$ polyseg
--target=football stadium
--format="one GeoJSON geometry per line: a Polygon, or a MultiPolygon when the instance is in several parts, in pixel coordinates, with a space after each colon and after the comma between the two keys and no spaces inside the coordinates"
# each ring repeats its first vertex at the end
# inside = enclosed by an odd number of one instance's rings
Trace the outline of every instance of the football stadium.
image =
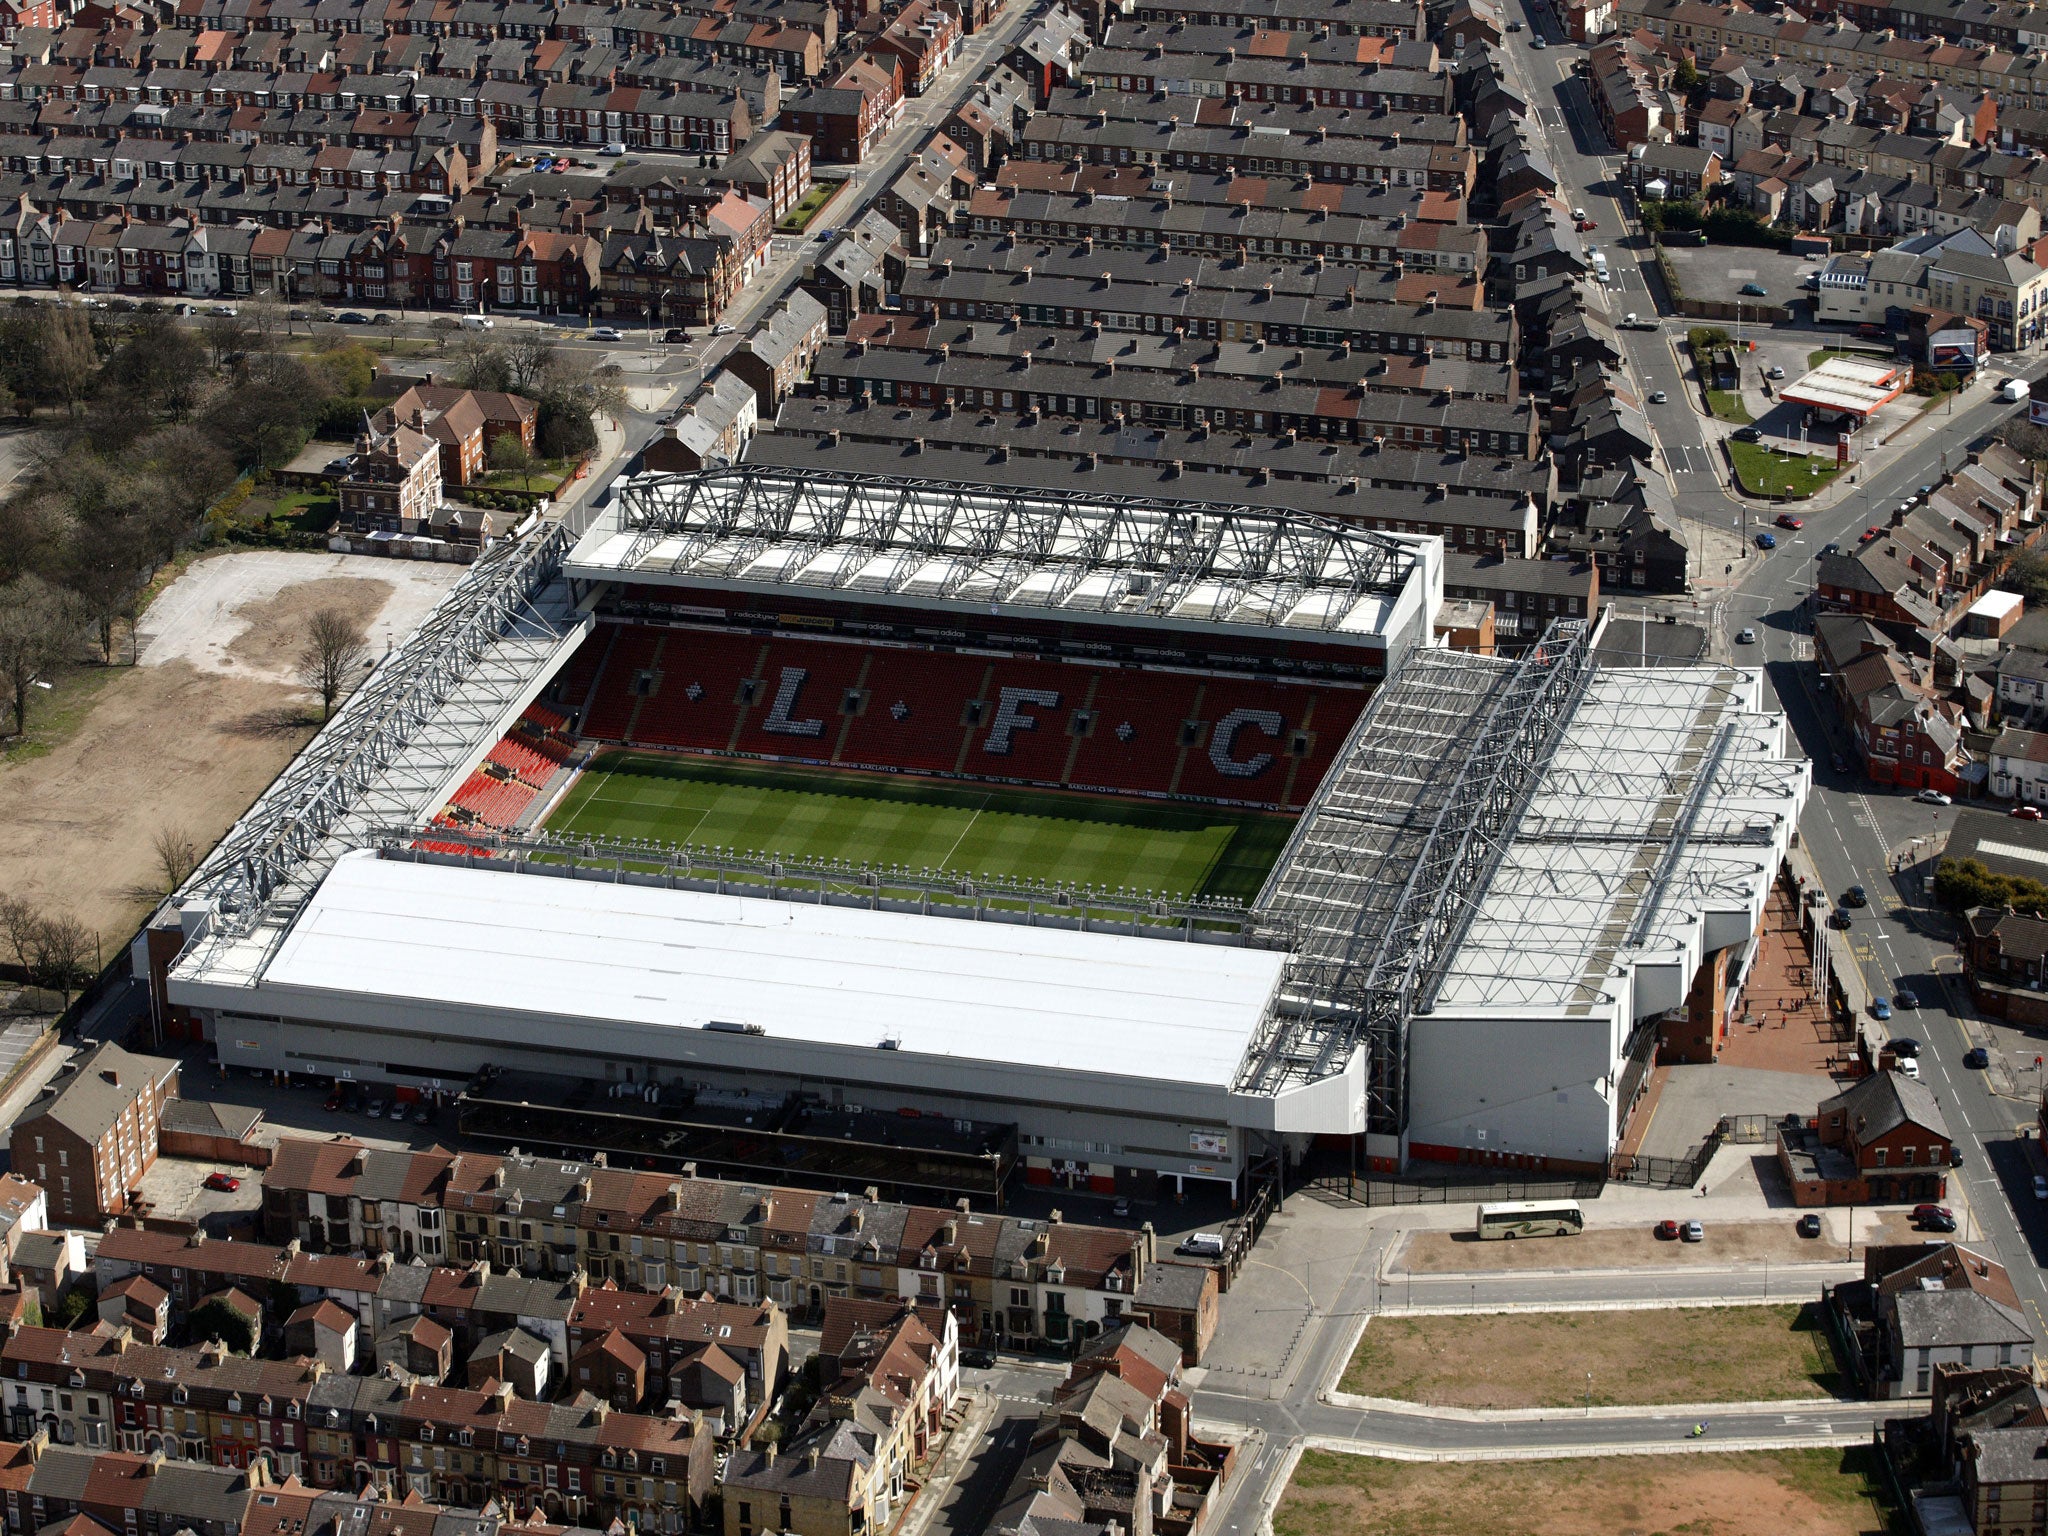
{"type": "Polygon", "coordinates": [[[387,658],[156,917],[136,949],[166,1035],[211,1041],[223,1066],[385,1083],[454,1100],[469,1134],[748,1177],[870,1181],[907,1193],[1000,1196],[1011,1179],[1140,1194],[1197,1179],[1233,1185],[1322,1152],[1390,1168],[1417,1158],[1603,1168],[1642,1089],[1662,1025],[1733,1005],[1809,781],[1754,673],[1722,666],[1610,669],[1594,663],[1595,625],[1561,623],[1518,658],[1446,651],[1431,634],[1443,587],[1439,542],[1268,509],[742,467],[626,481],[579,539],[558,528],[489,550],[425,625],[387,658]]]}

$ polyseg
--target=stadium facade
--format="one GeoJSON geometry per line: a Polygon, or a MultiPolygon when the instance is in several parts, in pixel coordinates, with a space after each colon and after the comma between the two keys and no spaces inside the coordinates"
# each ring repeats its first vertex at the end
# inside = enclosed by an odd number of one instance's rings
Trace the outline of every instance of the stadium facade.
{"type": "Polygon", "coordinates": [[[169,903],[137,947],[163,1020],[213,1040],[223,1065],[455,1090],[498,1074],[599,1084],[696,1124],[727,1116],[742,1147],[775,1102],[935,1128],[1009,1127],[1025,1178],[1129,1190],[1166,1178],[1227,1180],[1334,1141],[1390,1166],[1413,1156],[1597,1167],[1614,1148],[1653,1055],[1658,1021],[1689,1009],[1731,1007],[1809,782],[1754,674],[1734,668],[1604,669],[1592,662],[1592,626],[1562,625],[1520,659],[1448,653],[1430,640],[1442,582],[1439,543],[1244,507],[1132,501],[744,467],[631,482],[571,550],[563,533],[487,554],[423,629],[397,650],[169,903]],[[966,880],[948,872],[805,866],[762,853],[569,841],[529,827],[448,826],[448,797],[546,690],[591,739],[712,755],[1298,812],[1287,847],[1251,908],[1147,893],[966,880]]]}

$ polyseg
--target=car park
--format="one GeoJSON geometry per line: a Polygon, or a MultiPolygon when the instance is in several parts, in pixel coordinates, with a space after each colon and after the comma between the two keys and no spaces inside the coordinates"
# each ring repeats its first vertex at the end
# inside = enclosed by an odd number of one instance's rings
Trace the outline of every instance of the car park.
{"type": "Polygon", "coordinates": [[[1858,908],[1868,905],[1867,891],[1860,885],[1852,885],[1842,894],[1841,905],[1858,908]]]}
{"type": "Polygon", "coordinates": [[[1758,549],[1768,551],[1776,548],[1777,540],[1773,534],[1766,532],[1755,534],[1754,542],[1758,549]]]}
{"type": "Polygon", "coordinates": [[[1695,1243],[1703,1241],[1704,1235],[1703,1224],[1695,1219],[1684,1223],[1681,1229],[1682,1240],[1688,1243],[1695,1243]]]}
{"type": "Polygon", "coordinates": [[[1818,1238],[1822,1232],[1822,1219],[1817,1213],[1810,1213],[1801,1217],[1797,1224],[1797,1234],[1803,1238],[1818,1238]]]}
{"type": "Polygon", "coordinates": [[[1928,788],[1919,791],[1914,797],[1917,802],[1927,804],[1939,806],[1948,806],[1953,804],[1952,799],[1948,794],[1928,788]]]}
{"type": "Polygon", "coordinates": [[[1982,1046],[1970,1048],[1965,1054],[1963,1060],[1966,1067],[1974,1069],[1983,1069],[1988,1068],[1989,1062],[1988,1050],[1982,1046]]]}
{"type": "Polygon", "coordinates": [[[232,1193],[240,1188],[240,1178],[223,1172],[217,1171],[207,1175],[203,1182],[205,1188],[212,1191],[232,1193]]]}
{"type": "Polygon", "coordinates": [[[1869,1003],[1869,1011],[1871,1016],[1881,1021],[1888,1021],[1892,1016],[1892,1012],[1889,1002],[1883,998],[1876,998],[1869,1003]]]}

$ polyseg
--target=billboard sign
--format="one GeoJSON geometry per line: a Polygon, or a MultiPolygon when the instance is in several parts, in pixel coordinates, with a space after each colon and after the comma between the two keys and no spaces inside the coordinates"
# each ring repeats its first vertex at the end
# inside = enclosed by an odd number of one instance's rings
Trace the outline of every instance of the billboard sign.
{"type": "Polygon", "coordinates": [[[1971,328],[1963,327],[1931,333],[1928,340],[1928,365],[1936,370],[1973,369],[1978,363],[1978,333],[1971,328]]]}
{"type": "Polygon", "coordinates": [[[2048,425],[2048,400],[2036,398],[2030,401],[2029,410],[2029,419],[2032,424],[2041,425],[2048,425]]]}

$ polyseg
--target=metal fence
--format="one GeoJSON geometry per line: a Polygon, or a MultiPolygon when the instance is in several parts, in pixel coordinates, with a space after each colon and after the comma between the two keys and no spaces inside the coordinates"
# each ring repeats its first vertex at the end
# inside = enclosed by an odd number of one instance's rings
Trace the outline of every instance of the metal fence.
{"type": "Polygon", "coordinates": [[[1329,1175],[1312,1181],[1313,1187],[1327,1195],[1374,1207],[1472,1202],[1487,1203],[1500,1201],[1598,1198],[1607,1181],[1598,1175],[1573,1176],[1549,1174],[1514,1175],[1495,1170],[1440,1174],[1388,1174],[1374,1173],[1329,1175]]]}
{"type": "Polygon", "coordinates": [[[1722,1130],[1718,1127],[1700,1146],[1682,1159],[1636,1155],[1617,1155],[1612,1162],[1611,1175],[1616,1181],[1654,1188],[1673,1189],[1695,1187],[1723,1140],[1722,1130]]]}

